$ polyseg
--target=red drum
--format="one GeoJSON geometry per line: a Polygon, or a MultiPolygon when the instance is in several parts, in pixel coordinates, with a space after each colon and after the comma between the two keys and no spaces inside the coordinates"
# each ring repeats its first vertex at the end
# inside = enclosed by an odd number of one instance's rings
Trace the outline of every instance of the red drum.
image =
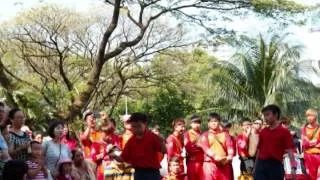
{"type": "Polygon", "coordinates": [[[308,179],[306,174],[304,172],[304,166],[303,161],[298,157],[300,156],[296,155],[294,157],[297,164],[296,174],[294,177],[291,173],[291,165],[290,160],[287,154],[283,156],[285,157],[284,158],[283,162],[285,173],[285,179],[288,180],[292,179],[299,180],[306,180],[308,179]]]}

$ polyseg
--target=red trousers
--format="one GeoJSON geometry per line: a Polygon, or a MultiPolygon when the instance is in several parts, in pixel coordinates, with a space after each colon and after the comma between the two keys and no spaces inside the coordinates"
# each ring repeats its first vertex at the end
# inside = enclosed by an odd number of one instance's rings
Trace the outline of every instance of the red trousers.
{"type": "Polygon", "coordinates": [[[223,166],[219,165],[214,164],[216,163],[210,162],[204,162],[203,165],[202,180],[232,180],[233,178],[233,172],[231,163],[229,163],[223,166]]]}
{"type": "Polygon", "coordinates": [[[305,153],[304,156],[305,164],[307,172],[307,173],[309,176],[310,180],[316,180],[320,179],[320,154],[309,154],[305,153]]]}
{"type": "Polygon", "coordinates": [[[202,174],[203,166],[203,162],[192,161],[188,161],[187,164],[187,172],[188,180],[199,180],[199,176],[202,174]]]}

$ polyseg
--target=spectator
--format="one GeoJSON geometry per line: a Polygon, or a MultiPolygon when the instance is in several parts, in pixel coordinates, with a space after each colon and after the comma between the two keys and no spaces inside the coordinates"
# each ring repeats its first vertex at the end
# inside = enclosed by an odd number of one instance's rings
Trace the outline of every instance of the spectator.
{"type": "Polygon", "coordinates": [[[58,164],[58,174],[56,178],[56,180],[75,180],[75,178],[72,174],[72,163],[71,159],[67,158],[65,159],[61,159],[58,164]]]}
{"type": "Polygon", "coordinates": [[[43,156],[42,155],[43,151],[42,148],[41,143],[40,143],[36,141],[31,141],[30,146],[31,148],[31,152],[29,160],[25,161],[28,166],[28,175],[27,179],[30,180],[39,180],[50,179],[50,174],[48,174],[48,171],[44,164],[43,156]]]}
{"type": "Polygon", "coordinates": [[[10,129],[9,136],[9,144],[8,142],[9,148],[9,153],[12,158],[18,160],[26,161],[28,156],[28,152],[27,150],[29,146],[29,144],[31,140],[28,134],[27,134],[21,130],[21,128],[24,124],[25,122],[25,118],[23,112],[19,109],[13,109],[9,112],[8,116],[12,124],[12,128],[10,129]]]}
{"type": "Polygon", "coordinates": [[[84,118],[86,122],[86,126],[87,126],[84,132],[82,134],[81,132],[80,139],[81,143],[84,149],[85,158],[87,159],[91,159],[90,158],[91,147],[92,143],[97,142],[101,140],[101,134],[96,128],[96,118],[93,112],[89,110],[84,113],[84,118]]]}
{"type": "Polygon", "coordinates": [[[43,137],[41,132],[36,132],[38,131],[34,132],[33,133],[33,140],[38,142],[41,143],[42,143],[43,137]]]}
{"type": "Polygon", "coordinates": [[[32,136],[33,134],[29,127],[27,125],[23,125],[21,128],[21,131],[25,132],[29,137],[31,140],[32,138],[32,136]]]}
{"type": "Polygon", "coordinates": [[[70,129],[69,128],[67,124],[64,124],[64,128],[63,133],[62,142],[68,146],[70,150],[72,150],[76,148],[77,146],[77,140],[71,137],[70,129]]]}
{"type": "Polygon", "coordinates": [[[94,142],[91,146],[91,159],[96,163],[97,167],[97,179],[99,180],[103,180],[104,178],[104,167],[110,164],[112,162],[111,161],[108,154],[106,150],[108,145],[115,145],[120,146],[120,140],[118,136],[114,134],[114,124],[111,122],[109,122],[108,121],[103,123],[100,128],[101,135],[102,141],[100,142],[94,142]]]}
{"type": "Polygon", "coordinates": [[[70,160],[71,154],[71,153],[68,147],[63,142],[62,144],[63,129],[63,125],[64,125],[62,121],[54,121],[49,125],[48,132],[49,136],[53,139],[44,142],[43,145],[44,154],[45,162],[46,167],[49,169],[53,177],[56,177],[58,172],[57,171],[58,164],[60,160],[69,158],[70,160]]]}
{"type": "Polygon", "coordinates": [[[19,160],[11,160],[7,162],[4,167],[2,179],[5,180],[26,180],[28,170],[28,166],[23,161],[19,160]]]}
{"type": "MultiPolygon", "coordinates": [[[[173,157],[172,157],[168,164],[169,164],[168,169],[169,167],[169,173],[170,171],[169,175],[162,179],[165,180],[186,180],[188,179],[186,175],[185,174],[181,174],[180,169],[179,157],[175,156],[173,157]]],[[[198,180],[200,176],[201,175],[198,175],[198,180]]]]}
{"type": "Polygon", "coordinates": [[[72,150],[72,155],[73,165],[72,169],[73,175],[77,180],[96,180],[95,171],[95,166],[90,162],[84,159],[84,156],[82,151],[81,150],[81,149],[76,148],[72,150]]]}
{"type": "Polygon", "coordinates": [[[134,169],[128,164],[124,162],[120,155],[121,155],[122,152],[121,151],[117,146],[111,145],[109,147],[108,145],[107,151],[111,160],[112,160],[111,164],[108,166],[106,168],[104,172],[104,180],[134,180],[134,169]]]}

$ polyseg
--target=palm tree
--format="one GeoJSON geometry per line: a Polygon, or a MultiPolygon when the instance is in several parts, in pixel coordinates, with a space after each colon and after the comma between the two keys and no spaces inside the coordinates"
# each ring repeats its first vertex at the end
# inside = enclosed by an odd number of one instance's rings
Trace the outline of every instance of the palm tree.
{"type": "Polygon", "coordinates": [[[311,92],[316,89],[312,84],[301,77],[300,73],[304,70],[300,68],[299,64],[301,64],[300,57],[302,46],[298,45],[292,46],[285,42],[286,35],[280,37],[276,35],[272,36],[268,44],[263,38],[261,34],[257,39],[252,40],[247,38],[242,44],[244,48],[240,48],[241,50],[233,55],[232,61],[218,61],[214,63],[214,67],[209,75],[210,83],[214,85],[213,92],[216,102],[220,101],[227,102],[229,109],[235,112],[241,112],[242,115],[247,115],[254,116],[258,115],[262,107],[268,104],[278,104],[286,114],[296,115],[304,111],[310,102],[311,96],[311,92]]]}

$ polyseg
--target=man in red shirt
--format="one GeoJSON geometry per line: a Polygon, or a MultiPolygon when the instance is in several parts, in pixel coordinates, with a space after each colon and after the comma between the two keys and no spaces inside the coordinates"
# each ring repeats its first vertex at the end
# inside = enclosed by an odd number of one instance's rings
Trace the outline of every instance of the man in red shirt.
{"type": "Polygon", "coordinates": [[[133,166],[135,170],[134,179],[141,180],[159,180],[161,179],[159,170],[161,166],[157,156],[159,152],[166,154],[166,150],[165,143],[160,141],[162,140],[159,137],[147,129],[147,115],[140,113],[133,113],[130,118],[128,122],[131,124],[133,135],[128,141],[125,146],[122,155],[123,160],[133,166]]]}
{"type": "MultiPolygon", "coordinates": [[[[167,145],[167,154],[168,162],[170,162],[171,158],[175,157],[179,157],[180,171],[180,173],[184,173],[184,158],[182,154],[182,153],[184,146],[183,136],[185,131],[185,123],[184,119],[180,118],[176,119],[172,122],[172,127],[174,130],[174,132],[170,135],[168,137],[166,141],[167,145]]],[[[169,168],[169,172],[170,174],[170,170],[169,168]]]]}
{"type": "Polygon", "coordinates": [[[313,109],[306,110],[306,114],[308,122],[306,126],[302,128],[302,146],[304,153],[305,165],[308,172],[308,174],[311,180],[315,180],[320,178],[320,174],[319,170],[320,166],[320,127],[317,121],[318,115],[317,111],[313,109]]]}
{"type": "Polygon", "coordinates": [[[220,127],[220,123],[221,119],[220,115],[216,113],[210,113],[208,119],[208,126],[209,130],[201,135],[199,139],[199,146],[203,149],[205,156],[204,155],[203,172],[201,178],[203,180],[231,180],[233,176],[232,167],[231,161],[234,155],[233,144],[232,140],[229,134],[220,127]]]}
{"type": "Polygon", "coordinates": [[[187,155],[187,171],[188,179],[191,180],[197,180],[199,179],[199,175],[202,174],[202,167],[204,158],[204,154],[201,148],[197,144],[197,142],[201,134],[200,125],[201,127],[201,120],[200,116],[194,115],[191,118],[191,129],[185,133],[184,138],[184,143],[187,155]]]}
{"type": "Polygon", "coordinates": [[[284,180],[283,154],[288,153],[292,169],[292,174],[295,174],[295,170],[297,165],[293,155],[294,146],[293,139],[289,131],[282,126],[279,121],[281,113],[280,108],[275,105],[267,105],[262,111],[265,121],[269,125],[261,131],[259,135],[259,140],[257,157],[257,161],[254,174],[254,180],[284,180]]]}
{"type": "Polygon", "coordinates": [[[249,147],[249,136],[251,132],[251,122],[249,118],[243,118],[241,122],[242,127],[242,131],[241,134],[238,135],[236,139],[237,147],[240,160],[241,163],[240,164],[241,175],[251,175],[254,165],[254,160],[253,158],[249,156],[249,151],[248,153],[249,147]]]}

